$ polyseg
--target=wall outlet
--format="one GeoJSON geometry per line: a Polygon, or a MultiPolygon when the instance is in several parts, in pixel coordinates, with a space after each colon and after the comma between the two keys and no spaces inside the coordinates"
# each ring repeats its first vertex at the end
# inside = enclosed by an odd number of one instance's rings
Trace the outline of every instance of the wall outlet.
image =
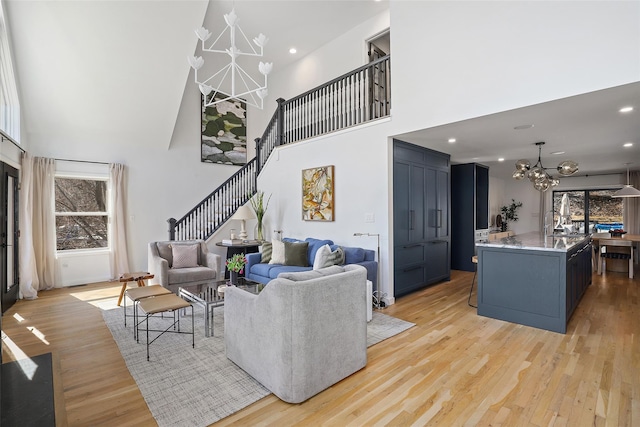
{"type": "Polygon", "coordinates": [[[364,221],[368,223],[372,223],[375,222],[375,217],[373,213],[365,213],[365,217],[364,221]]]}

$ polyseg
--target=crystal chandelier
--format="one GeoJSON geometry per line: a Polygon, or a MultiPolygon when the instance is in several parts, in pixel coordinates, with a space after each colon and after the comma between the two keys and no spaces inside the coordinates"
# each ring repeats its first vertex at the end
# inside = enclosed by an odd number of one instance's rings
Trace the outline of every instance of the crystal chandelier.
{"type": "MultiPolygon", "coordinates": [[[[545,142],[537,142],[539,153],[537,163],[532,167],[528,160],[521,159],[516,162],[516,170],[512,175],[514,179],[521,180],[526,177],[532,182],[535,189],[544,192],[553,187],[559,185],[559,178],[554,178],[546,171],[553,168],[545,168],[541,162],[541,150],[545,142]]],[[[567,160],[560,163],[556,169],[561,176],[568,176],[572,175],[578,171],[578,163],[570,160],[567,160]]]]}
{"type": "Polygon", "coordinates": [[[198,72],[204,65],[204,59],[199,56],[193,56],[188,58],[189,65],[195,70],[195,81],[204,97],[203,105],[206,107],[234,99],[262,109],[264,99],[267,95],[267,77],[272,69],[272,63],[259,62],[258,70],[264,77],[264,85],[258,84],[237,62],[237,58],[242,56],[257,57],[263,57],[263,49],[268,41],[267,37],[261,33],[253,39],[253,43],[260,49],[255,49],[238,24],[239,20],[234,10],[223,16],[227,26],[214,41],[208,47],[204,44],[212,35],[204,26],[194,31],[201,42],[201,48],[203,52],[229,55],[230,63],[203,81],[199,81],[198,72]],[[230,39],[230,48],[220,48],[217,43],[228,31],[230,39]],[[241,51],[236,44],[238,34],[242,48],[248,51],[241,51]],[[229,91],[230,93],[225,92],[223,88],[229,91]]]}

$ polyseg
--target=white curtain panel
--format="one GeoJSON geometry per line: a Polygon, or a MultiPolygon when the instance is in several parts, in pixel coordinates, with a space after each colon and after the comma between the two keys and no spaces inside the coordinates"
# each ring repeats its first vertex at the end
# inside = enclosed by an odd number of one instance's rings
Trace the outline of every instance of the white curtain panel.
{"type": "MultiPolygon", "coordinates": [[[[630,234],[640,234],[640,197],[628,197],[624,199],[624,218],[625,230],[630,234]]],[[[631,171],[629,174],[629,182],[635,189],[640,189],[640,171],[631,171]]]]}
{"type": "MultiPolygon", "coordinates": [[[[545,217],[548,211],[547,206],[548,202],[552,206],[552,195],[551,191],[547,192],[540,191],[539,198],[539,229],[541,233],[545,233],[544,227],[545,223],[545,217]]],[[[553,216],[549,222],[553,223],[553,216]]]]}
{"type": "Polygon", "coordinates": [[[19,243],[19,263],[20,285],[20,298],[29,299],[33,299],[37,298],[37,291],[39,284],[36,268],[33,241],[32,216],[33,212],[33,190],[32,186],[33,162],[33,157],[29,154],[25,152],[22,157],[19,213],[20,232],[19,243]]]}
{"type": "Polygon", "coordinates": [[[125,192],[125,167],[121,164],[109,164],[109,171],[111,191],[109,193],[109,211],[110,216],[109,239],[111,249],[109,254],[110,258],[110,271],[112,279],[117,279],[123,274],[129,272],[129,268],[126,237],[125,192]]]}
{"type": "Polygon", "coordinates": [[[54,188],[55,160],[45,158],[33,158],[29,153],[24,153],[22,160],[21,176],[20,205],[19,210],[21,228],[20,241],[20,289],[21,297],[27,299],[37,298],[37,290],[52,289],[55,284],[55,253],[56,249],[54,205],[54,188]]]}
{"type": "Polygon", "coordinates": [[[55,198],[54,180],[55,176],[55,159],[35,157],[33,161],[32,182],[32,232],[33,246],[35,257],[35,266],[38,282],[38,290],[45,290],[53,288],[55,284],[56,245],[54,204],[55,198]]]}

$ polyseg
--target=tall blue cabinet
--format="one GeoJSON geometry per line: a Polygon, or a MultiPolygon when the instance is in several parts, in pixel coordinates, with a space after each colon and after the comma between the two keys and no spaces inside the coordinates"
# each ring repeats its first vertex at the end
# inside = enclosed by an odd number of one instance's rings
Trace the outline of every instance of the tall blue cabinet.
{"type": "Polygon", "coordinates": [[[394,296],[399,297],[437,282],[450,279],[450,156],[445,154],[398,140],[394,140],[393,201],[394,223],[394,296]]]}
{"type": "Polygon", "coordinates": [[[478,232],[485,232],[488,237],[489,221],[489,167],[475,163],[451,165],[451,172],[451,268],[455,270],[474,271],[476,267],[471,258],[476,254],[475,242],[478,238],[478,232]]]}

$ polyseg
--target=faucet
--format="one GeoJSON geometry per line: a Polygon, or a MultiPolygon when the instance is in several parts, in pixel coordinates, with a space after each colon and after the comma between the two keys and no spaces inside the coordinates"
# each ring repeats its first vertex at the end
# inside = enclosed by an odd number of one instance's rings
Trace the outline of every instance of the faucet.
{"type": "Polygon", "coordinates": [[[545,236],[548,235],[548,228],[551,224],[547,222],[548,215],[551,213],[551,220],[553,223],[553,214],[558,213],[558,212],[553,209],[552,209],[548,211],[547,211],[544,216],[544,234],[545,236]]]}

